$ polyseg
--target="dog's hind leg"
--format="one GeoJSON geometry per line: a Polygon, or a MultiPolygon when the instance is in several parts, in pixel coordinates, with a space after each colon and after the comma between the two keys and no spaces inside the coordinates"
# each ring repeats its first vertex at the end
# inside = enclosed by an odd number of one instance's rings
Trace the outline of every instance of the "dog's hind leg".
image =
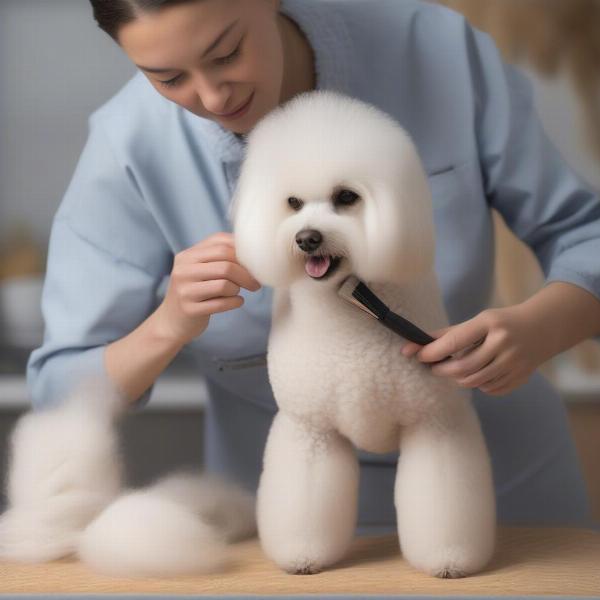
{"type": "Polygon", "coordinates": [[[257,495],[257,525],[262,548],[269,557],[285,571],[296,574],[314,574],[343,558],[351,543],[356,526],[359,473],[358,463],[353,447],[348,440],[335,431],[316,431],[294,418],[280,411],[274,419],[265,448],[263,469],[257,495]]]}
{"type": "Polygon", "coordinates": [[[395,488],[395,499],[400,546],[405,559],[416,568],[441,578],[456,578],[479,572],[491,558],[494,548],[496,522],[494,488],[487,450],[477,417],[469,403],[461,403],[448,419],[431,420],[404,428],[401,438],[401,449],[395,488]]]}

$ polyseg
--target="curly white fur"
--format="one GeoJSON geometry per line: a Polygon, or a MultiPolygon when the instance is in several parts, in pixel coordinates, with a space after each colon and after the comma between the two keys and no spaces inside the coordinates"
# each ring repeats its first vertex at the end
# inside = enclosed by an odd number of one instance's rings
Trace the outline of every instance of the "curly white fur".
{"type": "Polygon", "coordinates": [[[137,490],[123,490],[123,469],[114,420],[123,413],[125,401],[106,380],[95,379],[86,381],[58,406],[28,413],[18,420],[11,437],[7,492],[9,507],[0,518],[0,559],[24,562],[44,562],[75,554],[89,567],[102,574],[127,577],[168,576],[219,571],[228,564],[227,543],[251,536],[256,532],[254,495],[216,476],[183,471],[163,477],[152,485],[137,490]]]}
{"type": "Polygon", "coordinates": [[[122,478],[122,467],[118,455],[118,442],[112,421],[120,409],[119,397],[100,380],[86,382],[58,407],[28,413],[19,419],[10,437],[7,495],[9,508],[0,518],[0,554],[2,558],[26,562],[38,562],[56,559],[74,552],[82,529],[108,504],[120,493],[122,478]]]}
{"type": "Polygon", "coordinates": [[[403,341],[369,316],[340,299],[336,290],[350,273],[366,281],[390,307],[430,331],[448,324],[433,266],[434,234],[431,199],[427,179],[412,141],[397,122],[371,105],[330,92],[303,94],[270,114],[252,130],[232,208],[237,258],[258,280],[275,288],[272,328],[268,346],[268,372],[279,409],[268,437],[257,501],[258,530],[263,549],[282,568],[293,573],[313,573],[340,560],[348,549],[356,524],[359,471],[354,446],[372,452],[400,451],[395,490],[399,540],[404,557],[417,568],[440,577],[458,577],[481,570],[493,554],[495,535],[495,499],[488,453],[469,393],[445,378],[433,377],[426,366],[401,354],[403,341]],[[315,279],[307,265],[313,255],[339,258],[337,269],[315,279]],[[316,248],[303,248],[299,238],[307,231],[318,233],[316,248]],[[355,193],[357,201],[345,205],[337,199],[340,189],[355,193]]]}
{"type": "Polygon", "coordinates": [[[112,576],[141,577],[170,577],[193,573],[209,573],[218,571],[227,566],[229,559],[226,544],[249,536],[255,532],[254,497],[237,486],[211,476],[202,476],[183,472],[164,477],[148,488],[130,491],[106,508],[83,532],[78,551],[80,558],[97,571],[112,576]]]}

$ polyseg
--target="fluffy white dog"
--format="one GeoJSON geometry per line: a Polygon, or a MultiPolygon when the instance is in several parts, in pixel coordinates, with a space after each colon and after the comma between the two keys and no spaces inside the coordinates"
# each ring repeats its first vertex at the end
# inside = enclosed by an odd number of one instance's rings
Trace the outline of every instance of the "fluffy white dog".
{"type": "Polygon", "coordinates": [[[268,437],[257,499],[258,532],[264,551],[283,569],[292,573],[314,573],[340,560],[349,548],[356,526],[359,468],[353,446],[378,454],[400,449],[395,488],[398,533],[403,556],[415,567],[438,577],[460,577],[480,571],[493,555],[495,536],[495,497],[488,453],[469,393],[450,380],[433,376],[428,367],[402,355],[403,340],[365,313],[340,298],[337,288],[352,273],[362,280],[393,310],[429,331],[448,325],[434,269],[434,230],[428,182],[413,143],[397,122],[371,105],[329,92],[315,92],[300,96],[271,113],[252,130],[232,209],[237,258],[261,283],[274,287],[273,321],[268,347],[268,373],[279,409],[268,437]]]}
{"type": "Polygon", "coordinates": [[[122,412],[124,402],[106,382],[91,381],[56,408],[29,413],[18,422],[11,440],[7,511],[0,518],[0,558],[32,562],[51,560],[75,553],[92,568],[108,575],[165,576],[220,570],[227,560],[225,543],[255,534],[257,517],[260,540],[266,553],[282,568],[293,573],[313,573],[343,558],[355,533],[359,469],[353,446],[373,452],[401,451],[395,493],[400,542],[404,557],[417,568],[441,577],[456,577],[479,571],[492,556],[495,536],[495,503],[488,453],[468,393],[447,380],[433,377],[426,367],[401,355],[402,339],[338,296],[339,284],[351,273],[366,281],[390,307],[429,331],[448,324],[433,269],[434,246],[431,202],[427,181],[413,145],[398,124],[372,106],[331,93],[316,92],[299,97],[261,120],[249,137],[247,154],[232,207],[238,258],[262,283],[274,286],[276,292],[268,356],[269,375],[279,408],[267,441],[257,500],[246,491],[213,477],[178,472],[140,490],[124,490],[115,421],[122,412]]]}

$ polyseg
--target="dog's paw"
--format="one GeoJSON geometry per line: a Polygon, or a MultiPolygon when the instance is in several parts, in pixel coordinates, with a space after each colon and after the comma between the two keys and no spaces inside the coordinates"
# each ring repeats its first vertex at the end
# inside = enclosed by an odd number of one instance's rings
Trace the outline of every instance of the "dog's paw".
{"type": "Polygon", "coordinates": [[[327,560],[327,556],[313,548],[307,548],[305,544],[298,545],[296,544],[280,544],[274,551],[267,554],[281,570],[292,575],[311,575],[319,573],[335,560],[327,560]]]}
{"type": "Polygon", "coordinates": [[[429,557],[429,560],[417,562],[411,560],[413,566],[430,575],[442,579],[454,579],[465,578],[478,572],[484,567],[479,562],[466,556],[458,556],[453,551],[452,556],[445,556],[429,557]]]}
{"type": "Polygon", "coordinates": [[[315,560],[309,559],[299,559],[291,565],[285,567],[285,569],[289,574],[298,575],[310,575],[320,573],[322,569],[315,560]]]}
{"type": "Polygon", "coordinates": [[[414,568],[431,576],[443,579],[455,579],[464,578],[477,573],[483,569],[489,560],[487,556],[474,547],[450,546],[438,548],[433,551],[417,553],[409,551],[405,544],[402,553],[405,560],[414,568]]]}
{"type": "Polygon", "coordinates": [[[456,567],[449,566],[443,568],[437,572],[433,573],[435,577],[446,579],[455,579],[462,578],[467,576],[466,572],[456,567]]]}

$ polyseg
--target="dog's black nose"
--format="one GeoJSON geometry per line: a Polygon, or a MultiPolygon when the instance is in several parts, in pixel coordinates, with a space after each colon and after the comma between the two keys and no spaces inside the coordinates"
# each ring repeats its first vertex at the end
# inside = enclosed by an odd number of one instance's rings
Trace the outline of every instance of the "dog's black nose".
{"type": "Polygon", "coordinates": [[[311,252],[317,249],[321,245],[323,237],[319,231],[311,229],[299,231],[296,237],[296,242],[301,249],[305,252],[311,252]]]}

